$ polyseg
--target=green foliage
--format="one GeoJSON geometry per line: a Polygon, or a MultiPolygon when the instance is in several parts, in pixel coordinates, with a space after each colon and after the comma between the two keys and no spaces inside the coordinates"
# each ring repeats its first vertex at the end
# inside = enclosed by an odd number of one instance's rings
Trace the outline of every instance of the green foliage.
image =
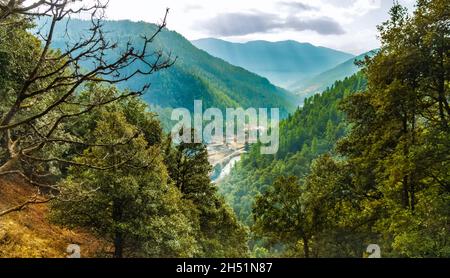
{"type": "Polygon", "coordinates": [[[366,200],[367,204],[384,217],[378,218],[374,226],[366,229],[373,229],[383,236],[386,253],[393,256],[424,257],[439,257],[448,256],[450,232],[448,211],[450,158],[450,131],[448,127],[450,116],[448,81],[448,67],[449,27],[439,23],[447,20],[450,7],[446,1],[418,1],[418,8],[411,18],[404,8],[398,5],[394,6],[391,11],[391,19],[379,27],[383,45],[379,54],[367,63],[366,73],[369,83],[367,92],[349,98],[343,107],[354,127],[348,137],[339,144],[339,151],[347,157],[353,169],[355,187],[368,195],[375,196],[373,200],[366,200]]]}
{"type": "MultiPolygon", "coordinates": [[[[65,227],[81,227],[111,243],[114,257],[242,257],[248,255],[246,229],[238,223],[232,211],[217,193],[209,178],[210,165],[207,159],[206,149],[201,145],[186,145],[174,146],[163,134],[161,123],[145,102],[136,97],[124,97],[128,92],[96,82],[89,82],[80,87],[78,91],[55,109],[29,124],[15,128],[12,134],[21,141],[16,145],[26,149],[38,147],[33,153],[36,164],[24,160],[20,169],[33,178],[51,172],[50,178],[42,179],[50,184],[57,183],[59,187],[34,184],[46,188],[43,196],[57,197],[52,203],[51,219],[65,227]],[[50,139],[42,136],[51,130],[55,133],[50,139]],[[54,130],[52,125],[55,120],[58,124],[54,130]],[[76,117],[62,116],[73,113],[76,117]],[[79,112],[86,108],[86,113],[79,112]]],[[[0,96],[0,115],[1,119],[13,107],[17,91],[22,88],[42,50],[40,41],[26,30],[31,26],[25,21],[18,21],[12,25],[0,25],[0,96]]],[[[16,113],[17,121],[40,112],[60,97],[64,90],[52,89],[39,96],[29,98],[16,113]]],[[[5,137],[1,135],[0,160],[2,164],[10,160],[5,137]]],[[[33,84],[37,90],[49,84],[43,79],[33,84]]],[[[53,62],[42,68],[43,74],[59,65],[53,62]]],[[[158,107],[152,108],[167,116],[171,111],[158,107]]],[[[48,57],[52,57],[59,52],[51,50],[48,57]]],[[[59,77],[68,73],[61,71],[59,77]]]]}
{"type": "MultiPolygon", "coordinates": [[[[196,253],[194,233],[189,220],[185,215],[186,205],[182,202],[180,193],[168,182],[169,178],[164,163],[160,148],[146,140],[145,133],[138,133],[136,127],[130,123],[137,118],[133,105],[128,105],[126,110],[120,107],[109,107],[100,112],[93,135],[95,145],[84,150],[83,155],[75,158],[75,162],[81,165],[96,165],[97,169],[74,167],[70,169],[68,176],[62,185],[61,199],[54,204],[54,219],[58,222],[74,227],[85,227],[102,237],[110,240],[114,245],[115,257],[131,256],[148,257],[167,257],[192,256],[196,253]],[[122,143],[132,138],[126,145],[122,143]]],[[[153,122],[149,120],[140,122],[140,128],[145,128],[153,122]]]]}
{"type": "MultiPolygon", "coordinates": [[[[376,243],[380,246],[384,257],[450,257],[450,189],[449,185],[450,161],[450,143],[449,68],[449,35],[448,17],[450,9],[448,1],[439,0],[417,1],[417,9],[412,17],[401,5],[395,4],[390,13],[392,18],[379,27],[382,46],[376,57],[366,60],[364,72],[368,82],[367,91],[346,95],[341,107],[348,120],[347,135],[337,142],[336,152],[316,159],[300,183],[290,180],[278,179],[258,200],[254,208],[256,228],[263,227],[261,235],[288,246],[306,237],[303,229],[293,235],[291,240],[284,240],[283,235],[291,227],[310,227],[310,251],[314,256],[331,257],[360,257],[368,244],[376,243]],[[303,219],[301,225],[291,221],[298,218],[303,219]],[[277,205],[281,200],[288,204],[283,206],[277,205]]],[[[271,165],[258,175],[266,180],[271,180],[273,168],[288,169],[287,161],[267,160],[250,160],[250,165],[244,160],[237,173],[246,175],[245,168],[271,165]]],[[[314,134],[308,134],[308,148],[311,153],[321,149],[321,138],[340,139],[333,134],[333,122],[327,122],[322,138],[314,134]]],[[[258,157],[254,152],[250,152],[250,157],[258,157]]],[[[303,123],[299,119],[291,125],[303,123]]],[[[294,256],[299,256],[292,247],[294,256]]],[[[307,101],[304,110],[311,102],[307,101]]],[[[302,153],[304,149],[295,151],[302,153]]]]}
{"type": "MultiPolygon", "coordinates": [[[[114,256],[119,257],[241,257],[247,255],[246,231],[237,221],[234,215],[217,193],[209,178],[210,167],[205,146],[201,144],[182,144],[175,146],[163,136],[159,123],[154,114],[148,111],[147,105],[137,98],[129,98],[119,102],[97,110],[92,114],[83,116],[72,124],[78,126],[77,133],[86,140],[93,142],[91,146],[84,146],[80,149],[71,149],[67,154],[78,166],[69,168],[67,177],[61,184],[61,195],[53,205],[53,221],[71,227],[83,227],[108,240],[114,245],[114,256]],[[81,152],[82,155],[70,155],[81,152]]],[[[80,94],[80,98],[90,97],[89,90],[94,90],[98,93],[100,88],[92,87],[80,94]]],[[[104,90],[106,94],[115,93],[115,90],[104,90]]]]}
{"type": "MultiPolygon", "coordinates": [[[[69,103],[74,99],[68,96],[65,102],[58,106],[59,109],[51,109],[42,117],[35,116],[41,114],[64,95],[65,86],[56,86],[42,94],[29,94],[19,101],[18,96],[26,91],[25,87],[34,92],[43,90],[53,84],[51,78],[37,78],[36,82],[27,85],[26,83],[39,60],[42,53],[41,41],[27,31],[33,26],[26,18],[18,18],[14,20],[5,22],[0,25],[0,118],[3,124],[12,121],[18,125],[8,130],[16,142],[15,147],[21,150],[22,154],[32,155],[43,160],[58,156],[66,150],[67,145],[60,142],[45,142],[39,134],[49,134],[53,129],[54,137],[60,136],[71,140],[71,135],[66,133],[61,120],[57,126],[53,125],[62,115],[80,111],[69,103]],[[30,117],[37,117],[26,124],[19,124],[30,117]]],[[[3,130],[0,134],[0,165],[10,167],[8,163],[15,164],[12,168],[17,168],[28,173],[33,172],[37,175],[51,173],[56,176],[60,174],[54,162],[42,163],[38,161],[22,157],[20,161],[12,156],[14,152],[7,151],[7,131],[3,130]]],[[[44,76],[62,65],[66,61],[63,59],[50,61],[58,55],[57,51],[49,50],[44,63],[40,71],[44,76]]],[[[66,77],[67,72],[61,70],[60,77],[66,77]]]]}
{"type": "MultiPolygon", "coordinates": [[[[174,65],[167,70],[156,73],[151,76],[136,76],[131,80],[118,85],[120,89],[140,90],[147,83],[151,82],[151,88],[143,97],[150,105],[165,108],[175,108],[182,107],[193,110],[194,100],[202,100],[205,107],[217,107],[222,109],[230,107],[269,107],[280,108],[282,115],[286,116],[290,112],[294,110],[297,102],[294,96],[288,92],[273,85],[267,80],[242,68],[231,65],[220,59],[214,57],[192,45],[189,41],[176,32],[164,29],[155,39],[149,52],[164,49],[166,54],[170,53],[177,59],[174,65]]],[[[157,27],[153,24],[142,22],[118,21],[104,21],[104,28],[108,41],[118,42],[117,52],[126,45],[129,41],[133,44],[137,44],[143,35],[153,34],[157,27]]],[[[85,33],[89,26],[89,22],[72,19],[68,24],[69,38],[72,43],[85,33]]],[[[56,31],[53,47],[64,49],[68,39],[65,32],[65,23],[61,25],[56,31]]],[[[132,72],[143,65],[136,64],[124,70],[132,72]]],[[[112,60],[118,54],[113,51],[109,51],[106,56],[112,60]]],[[[91,62],[85,61],[82,66],[89,68],[91,62]]],[[[153,63],[154,57],[149,54],[148,62],[153,63]]]]}
{"type": "Polygon", "coordinates": [[[205,257],[240,257],[247,256],[248,251],[246,234],[246,230],[237,220],[233,212],[228,207],[222,197],[218,195],[216,187],[211,183],[210,174],[212,168],[208,161],[208,154],[205,145],[194,143],[181,143],[174,148],[170,147],[170,140],[166,153],[166,164],[168,167],[170,175],[175,185],[183,195],[183,198],[192,202],[196,207],[199,214],[199,218],[198,229],[201,235],[199,242],[202,251],[198,256],[205,257]]]}
{"type": "Polygon", "coordinates": [[[345,134],[348,127],[344,120],[344,113],[339,110],[339,104],[344,97],[365,88],[366,82],[362,74],[358,74],[343,81],[336,82],[334,86],[321,95],[317,95],[306,100],[304,107],[299,109],[285,120],[280,123],[280,147],[278,153],[272,156],[259,154],[260,146],[257,144],[251,147],[249,152],[243,156],[242,160],[233,170],[230,176],[220,184],[220,191],[232,206],[241,221],[247,224],[252,224],[251,212],[255,197],[264,192],[281,176],[295,176],[301,179],[308,175],[311,162],[320,155],[333,149],[334,143],[345,134]]]}
{"type": "Polygon", "coordinates": [[[307,259],[309,256],[309,248],[308,243],[310,239],[313,227],[313,224],[305,213],[305,209],[301,201],[302,191],[295,176],[290,178],[279,178],[268,191],[262,196],[257,199],[253,213],[255,218],[255,222],[254,229],[257,235],[261,235],[268,238],[269,242],[275,244],[283,243],[290,247],[295,249],[299,238],[303,239],[304,254],[307,259]]]}
{"type": "Polygon", "coordinates": [[[327,89],[328,87],[333,85],[336,80],[342,80],[355,74],[359,72],[360,68],[357,64],[360,62],[365,60],[366,56],[372,57],[376,54],[378,50],[374,50],[364,53],[356,57],[350,59],[341,64],[340,64],[333,68],[319,74],[311,78],[304,80],[292,85],[292,90],[299,93],[303,99],[304,98],[308,97],[318,92],[321,92],[327,89]]]}
{"type": "Polygon", "coordinates": [[[25,30],[31,26],[31,25],[25,21],[18,21],[14,26],[14,28],[7,28],[8,24],[2,25],[0,27],[0,95],[2,108],[1,113],[5,113],[4,109],[9,102],[12,101],[11,93],[20,89],[35,61],[39,57],[40,45],[40,41],[25,30]]]}
{"type": "MultiPolygon", "coordinates": [[[[322,94],[307,99],[304,106],[282,121],[280,128],[281,139],[279,153],[271,156],[259,154],[260,145],[246,146],[247,154],[218,189],[210,181],[211,168],[205,146],[201,144],[173,144],[165,137],[160,123],[141,99],[129,98],[93,108],[77,117],[62,118],[55,132],[59,139],[39,135],[51,130],[51,122],[66,114],[79,112],[79,106],[88,106],[122,94],[120,89],[90,82],[62,104],[28,126],[10,129],[19,143],[6,142],[5,137],[0,138],[0,162],[14,161],[5,146],[33,149],[38,145],[33,164],[23,157],[21,169],[32,177],[51,172],[53,179],[61,179],[59,191],[49,189],[57,198],[52,204],[52,220],[68,227],[82,227],[112,243],[115,257],[242,257],[248,255],[248,230],[237,219],[250,226],[252,255],[258,257],[284,256],[291,257],[361,257],[368,244],[379,243],[384,257],[450,257],[450,145],[449,24],[450,4],[444,0],[417,0],[417,11],[412,16],[398,4],[391,9],[391,19],[379,27],[382,47],[375,57],[366,60],[363,72],[338,82],[322,94]]],[[[196,49],[177,33],[165,30],[155,44],[160,47],[171,45],[180,58],[170,73],[160,73],[150,81],[155,85],[148,98],[160,105],[152,108],[168,115],[167,106],[184,106],[199,97],[208,105],[235,106],[289,107],[289,95],[263,79],[244,70],[227,64],[196,49]]],[[[28,22],[19,20],[10,28],[0,25],[0,114],[2,118],[14,104],[14,97],[39,57],[41,46],[39,40],[27,32],[28,22]]],[[[32,97],[15,109],[18,121],[42,110],[60,96],[61,90],[50,89],[43,97],[32,97]]],[[[155,25],[129,22],[108,22],[105,26],[115,31],[112,37],[124,41],[143,30],[154,31],[155,25]]],[[[85,23],[75,20],[71,32],[79,34],[85,23]]],[[[48,81],[44,79],[33,84],[38,91],[48,81]]],[[[41,69],[44,73],[59,65],[49,63],[41,69]]],[[[149,80],[140,79],[132,86],[140,87],[149,80]]],[[[65,41],[57,37],[56,48],[65,41]]],[[[48,57],[58,53],[52,50],[48,57]]]]}

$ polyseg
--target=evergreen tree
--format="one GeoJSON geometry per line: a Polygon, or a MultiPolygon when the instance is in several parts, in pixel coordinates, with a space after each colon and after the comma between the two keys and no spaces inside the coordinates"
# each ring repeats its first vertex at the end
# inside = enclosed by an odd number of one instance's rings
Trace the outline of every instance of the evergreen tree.
{"type": "Polygon", "coordinates": [[[450,236],[448,222],[450,215],[445,207],[450,207],[448,185],[450,165],[450,132],[447,127],[450,116],[447,102],[450,96],[449,89],[445,87],[449,77],[448,64],[449,45],[448,28],[443,22],[447,21],[450,7],[446,1],[436,0],[432,1],[418,1],[418,8],[411,18],[403,7],[397,4],[391,9],[391,19],[379,27],[382,46],[379,53],[373,59],[366,62],[367,67],[366,72],[369,84],[367,92],[349,97],[343,107],[348,116],[353,128],[349,135],[339,146],[339,151],[347,157],[354,170],[355,187],[374,199],[366,199],[366,205],[372,208],[374,215],[385,215],[375,223],[374,228],[387,237],[384,249],[394,255],[411,256],[442,256],[448,252],[448,240],[450,236]]]}
{"type": "Polygon", "coordinates": [[[257,198],[253,212],[255,220],[255,224],[253,227],[255,233],[267,239],[270,244],[274,245],[284,243],[286,248],[293,250],[297,248],[299,240],[303,248],[304,258],[310,258],[310,242],[314,232],[314,225],[308,215],[301,201],[303,191],[295,177],[289,178],[279,178],[269,190],[263,195],[257,198]]]}
{"type": "Polygon", "coordinates": [[[190,205],[182,200],[180,192],[169,182],[168,176],[160,146],[148,143],[145,135],[137,127],[129,123],[121,107],[116,104],[101,111],[93,134],[96,139],[93,145],[84,150],[84,154],[73,159],[80,167],[71,167],[69,175],[61,185],[61,196],[53,205],[53,220],[71,227],[83,227],[106,239],[110,240],[114,247],[114,257],[192,257],[197,251],[194,229],[191,222],[187,217],[190,205]],[[94,167],[82,167],[83,165],[97,165],[94,167]],[[122,142],[127,138],[134,138],[130,141],[122,142]]]}
{"type": "Polygon", "coordinates": [[[182,142],[173,148],[170,139],[166,148],[166,165],[168,165],[170,177],[182,194],[184,199],[191,201],[194,205],[199,215],[197,228],[199,240],[202,250],[199,256],[204,257],[240,257],[247,256],[248,251],[247,244],[247,232],[243,226],[238,222],[233,212],[229,208],[221,196],[219,196],[216,188],[211,182],[210,175],[212,168],[208,160],[208,153],[205,145],[200,143],[188,143],[182,142]]]}

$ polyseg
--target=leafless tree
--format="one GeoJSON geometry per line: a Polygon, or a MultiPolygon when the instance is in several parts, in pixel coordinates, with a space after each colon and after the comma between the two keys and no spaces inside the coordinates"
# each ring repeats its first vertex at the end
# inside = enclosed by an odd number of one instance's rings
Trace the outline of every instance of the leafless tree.
{"type": "MultiPolygon", "coordinates": [[[[21,0],[0,0],[0,20],[4,20],[12,16],[16,15],[37,16],[51,16],[54,8],[60,8],[69,4],[79,2],[80,4],[83,0],[67,0],[63,1],[59,0],[37,0],[33,1],[21,0]]],[[[89,5],[87,9],[90,10],[94,8],[106,8],[106,4],[98,2],[92,5],[89,5]]]]}
{"type": "MultiPolygon", "coordinates": [[[[42,150],[52,144],[66,144],[92,146],[92,144],[74,136],[67,137],[67,133],[61,132],[62,127],[72,119],[91,112],[97,108],[128,97],[140,95],[149,88],[149,83],[137,91],[128,91],[118,94],[94,95],[82,101],[76,97],[77,93],[89,84],[115,84],[129,80],[135,76],[149,75],[171,66],[175,61],[169,53],[165,54],[162,50],[151,50],[150,45],[158,34],[165,28],[168,10],[155,32],[142,38],[139,46],[130,42],[122,46],[115,42],[108,40],[103,29],[104,10],[107,5],[99,0],[86,5],[78,0],[41,0],[33,2],[21,0],[0,0],[0,23],[6,22],[12,18],[46,18],[46,27],[39,31],[38,35],[42,42],[41,52],[27,75],[25,82],[13,94],[13,98],[4,113],[0,113],[0,148],[6,150],[7,158],[0,162],[0,176],[15,176],[23,178],[36,187],[57,191],[56,186],[45,182],[48,172],[41,170],[49,167],[36,167],[35,165],[58,163],[101,169],[95,165],[80,165],[57,156],[41,156],[42,150]],[[90,16],[90,29],[74,43],[68,42],[64,50],[55,53],[51,48],[57,26],[61,24],[67,26],[69,17],[82,14],[90,16]],[[124,70],[139,62],[139,67],[135,71],[124,70]],[[115,56],[107,58],[107,53],[113,51],[120,54],[115,56]],[[90,62],[90,67],[82,69],[81,62],[90,62]],[[32,167],[32,171],[24,171],[26,165],[32,167]]],[[[38,198],[31,198],[25,205],[16,207],[20,209],[32,203],[41,203],[46,201],[38,198]]],[[[114,144],[126,144],[131,138],[114,144]]]]}

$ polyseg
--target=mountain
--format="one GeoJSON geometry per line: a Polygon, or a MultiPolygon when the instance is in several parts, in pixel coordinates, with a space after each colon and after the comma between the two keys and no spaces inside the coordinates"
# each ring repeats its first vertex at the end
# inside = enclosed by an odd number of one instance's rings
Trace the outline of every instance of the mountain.
{"type": "MultiPolygon", "coordinates": [[[[237,66],[232,65],[197,48],[181,35],[176,32],[164,29],[151,44],[152,50],[162,50],[177,57],[176,63],[170,68],[157,73],[151,76],[138,76],[117,86],[122,89],[138,89],[150,81],[151,89],[144,95],[144,99],[153,106],[177,108],[181,107],[193,110],[194,100],[203,100],[204,107],[216,107],[220,108],[233,107],[241,107],[245,108],[252,107],[280,108],[284,116],[295,109],[296,100],[294,96],[287,91],[272,84],[266,79],[237,66]]],[[[105,21],[103,27],[108,40],[118,42],[119,48],[124,48],[128,40],[134,45],[141,40],[141,35],[152,35],[158,26],[143,22],[119,21],[105,21]]],[[[55,33],[53,47],[63,49],[69,36],[71,43],[78,41],[81,36],[85,35],[90,26],[90,22],[76,19],[72,19],[67,24],[68,37],[66,33],[65,24],[60,24],[55,33]]],[[[141,65],[136,64],[126,70],[131,72],[141,65]]],[[[109,52],[106,57],[116,57],[119,53],[109,52]]],[[[81,66],[89,68],[89,60],[81,66]]],[[[150,63],[152,58],[148,58],[150,63]]]]}
{"type": "Polygon", "coordinates": [[[266,191],[273,183],[277,177],[285,177],[294,176],[302,178],[309,174],[311,162],[319,156],[332,150],[338,140],[345,136],[349,127],[344,113],[339,109],[339,105],[346,96],[365,89],[367,85],[367,81],[361,72],[353,76],[337,82],[321,94],[317,94],[307,99],[304,106],[280,123],[280,141],[279,150],[276,155],[270,156],[261,154],[259,144],[253,145],[247,154],[243,155],[241,162],[237,164],[228,177],[219,184],[219,190],[226,198],[242,222],[250,225],[253,221],[252,213],[255,197],[266,191]]]}
{"type": "Polygon", "coordinates": [[[292,87],[292,90],[300,95],[304,98],[316,93],[324,91],[328,87],[332,86],[336,80],[342,80],[347,77],[349,77],[358,72],[361,69],[354,63],[357,61],[362,61],[367,56],[371,57],[376,54],[377,50],[373,50],[366,53],[362,54],[343,63],[331,69],[317,75],[312,78],[295,83],[292,87]]]}
{"type": "Polygon", "coordinates": [[[192,43],[199,48],[234,65],[242,67],[267,78],[273,83],[288,89],[296,81],[310,78],[347,60],[354,57],[354,55],[323,47],[318,47],[308,43],[301,43],[294,41],[282,41],[278,42],[258,41],[253,41],[245,43],[234,43],[212,38],[194,40],[192,43]]]}

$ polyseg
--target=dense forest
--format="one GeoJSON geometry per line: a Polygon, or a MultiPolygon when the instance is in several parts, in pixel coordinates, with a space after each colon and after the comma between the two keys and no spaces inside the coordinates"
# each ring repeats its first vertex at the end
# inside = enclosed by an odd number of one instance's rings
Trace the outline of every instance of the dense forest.
{"type": "Polygon", "coordinates": [[[357,56],[357,57],[350,59],[343,63],[338,65],[335,67],[306,80],[301,81],[294,84],[293,85],[291,90],[300,94],[303,99],[315,94],[318,91],[322,91],[326,90],[329,86],[333,85],[336,80],[342,80],[350,76],[359,72],[360,68],[358,65],[359,62],[365,59],[366,56],[372,57],[376,54],[378,50],[373,50],[357,56]]]}
{"type": "Polygon", "coordinates": [[[449,31],[448,18],[450,9],[448,1],[430,1],[422,0],[417,2],[417,9],[412,16],[398,3],[390,11],[390,20],[379,26],[381,48],[375,57],[365,59],[362,73],[336,84],[322,95],[308,99],[303,107],[283,123],[281,129],[282,146],[278,155],[269,157],[258,155],[256,147],[252,148],[221,188],[241,220],[251,227],[253,251],[256,256],[361,257],[370,243],[380,245],[383,257],[448,257],[450,253],[450,138],[449,31]]]}
{"type": "Polygon", "coordinates": [[[295,113],[280,123],[280,147],[276,155],[261,155],[259,145],[253,145],[247,154],[243,156],[242,160],[235,168],[231,175],[225,181],[220,184],[220,192],[225,196],[236,212],[240,220],[247,224],[253,223],[252,214],[252,208],[255,197],[273,184],[278,177],[294,175],[300,177],[306,176],[309,172],[311,162],[320,155],[332,150],[336,141],[344,136],[349,126],[344,120],[345,116],[339,105],[343,98],[366,88],[367,82],[362,73],[360,73],[342,81],[338,81],[329,89],[322,94],[306,99],[303,107],[298,109],[295,113]]]}
{"type": "MultiPolygon", "coordinates": [[[[19,212],[28,206],[49,203],[51,208],[50,220],[65,227],[82,228],[109,243],[109,251],[98,256],[112,257],[247,257],[247,231],[237,220],[209,179],[211,167],[207,159],[206,145],[198,144],[172,144],[170,138],[163,133],[160,122],[141,97],[145,90],[121,90],[115,85],[129,80],[135,75],[149,76],[172,66],[174,62],[158,52],[144,52],[154,40],[150,37],[142,39],[140,49],[123,49],[114,59],[101,54],[116,49],[114,45],[108,44],[101,32],[102,25],[93,19],[90,34],[63,51],[51,49],[54,27],[75,11],[66,3],[46,4],[51,16],[49,32],[39,38],[32,34],[33,19],[19,12],[3,15],[0,26],[0,132],[0,178],[25,180],[37,192],[23,204],[0,211],[0,217],[19,212]],[[80,63],[90,60],[94,66],[88,69],[80,69],[80,63]],[[131,66],[136,62],[144,64],[148,69],[135,70],[131,66]],[[157,62],[150,64],[146,60],[151,53],[157,62]]],[[[155,37],[165,27],[165,22],[153,31],[155,37]]],[[[95,6],[88,10],[103,8],[95,6]]]]}
{"type": "MultiPolygon", "coordinates": [[[[159,108],[177,108],[181,107],[193,110],[194,100],[202,100],[205,106],[224,109],[230,107],[255,107],[280,108],[283,117],[294,110],[297,102],[296,97],[287,91],[273,85],[265,78],[259,76],[243,68],[232,65],[197,48],[181,35],[174,31],[163,29],[154,39],[148,51],[162,51],[164,56],[171,56],[176,62],[168,69],[149,76],[136,76],[132,79],[118,84],[118,88],[137,90],[151,81],[151,88],[143,95],[143,99],[148,103],[159,108]]],[[[142,22],[120,21],[110,21],[104,20],[102,23],[106,40],[117,42],[117,48],[104,53],[107,60],[116,59],[120,52],[130,43],[131,47],[139,47],[140,37],[144,35],[149,36],[157,30],[158,25],[142,22]]],[[[83,37],[89,33],[90,21],[72,19],[67,22],[62,22],[56,27],[52,47],[65,50],[66,45],[77,41],[79,37],[83,37]]],[[[127,72],[131,72],[137,69],[145,69],[146,63],[135,63],[122,70],[127,72]]],[[[49,27],[47,20],[39,20],[38,25],[45,33],[49,27]]],[[[88,69],[91,65],[91,61],[87,59],[81,62],[81,65],[88,69]]],[[[155,63],[155,57],[149,56],[144,59],[147,63],[155,63]]]]}

